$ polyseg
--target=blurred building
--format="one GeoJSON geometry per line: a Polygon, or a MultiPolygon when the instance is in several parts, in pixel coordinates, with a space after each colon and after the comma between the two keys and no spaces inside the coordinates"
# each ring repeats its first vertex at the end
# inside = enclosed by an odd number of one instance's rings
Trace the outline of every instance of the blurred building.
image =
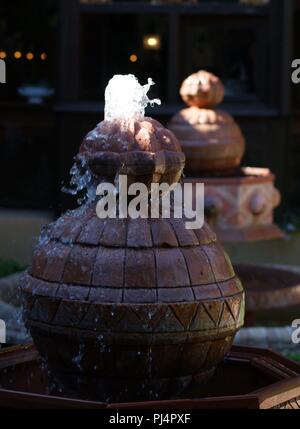
{"type": "Polygon", "coordinates": [[[10,236],[7,227],[21,221],[17,234],[35,231],[40,224],[75,203],[60,192],[62,182],[67,183],[73,158],[84,135],[103,118],[104,90],[109,79],[116,73],[134,73],[142,82],[151,76],[156,83],[151,95],[162,99],[162,107],[151,109],[151,114],[164,123],[182,106],[178,91],[181,82],[187,75],[201,68],[214,72],[222,78],[226,88],[224,107],[236,117],[247,138],[247,155],[243,163],[271,168],[277,175],[277,185],[284,195],[283,208],[300,206],[299,185],[300,150],[299,133],[300,85],[291,85],[291,63],[293,58],[300,58],[299,34],[300,0],[240,1],[236,0],[210,1],[136,1],[132,2],[96,0],[46,0],[42,2],[13,0],[0,3],[0,58],[5,60],[7,68],[7,83],[0,85],[0,196],[0,234],[10,236]],[[22,230],[22,218],[29,222],[22,230]]]}

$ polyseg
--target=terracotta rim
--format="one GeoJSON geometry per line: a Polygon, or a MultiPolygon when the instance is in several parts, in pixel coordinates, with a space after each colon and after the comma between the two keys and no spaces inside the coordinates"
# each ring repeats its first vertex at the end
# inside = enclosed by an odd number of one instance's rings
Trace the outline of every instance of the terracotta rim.
{"type": "Polygon", "coordinates": [[[197,183],[201,182],[210,185],[226,186],[231,185],[245,185],[266,183],[275,181],[275,175],[267,169],[261,168],[243,167],[245,168],[241,168],[236,177],[227,177],[229,176],[218,178],[220,177],[188,177],[182,180],[188,183],[197,183]]]}
{"type": "Polygon", "coordinates": [[[291,307],[300,304],[300,275],[288,269],[288,267],[282,268],[260,265],[253,265],[235,264],[234,268],[236,269],[237,275],[241,278],[245,290],[246,302],[246,307],[248,311],[270,310],[291,307]]]}

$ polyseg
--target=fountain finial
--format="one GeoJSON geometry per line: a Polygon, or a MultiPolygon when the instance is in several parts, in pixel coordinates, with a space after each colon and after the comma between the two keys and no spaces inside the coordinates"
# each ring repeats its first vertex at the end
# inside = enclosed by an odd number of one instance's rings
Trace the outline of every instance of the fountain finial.
{"type": "Polygon", "coordinates": [[[145,108],[149,105],[158,104],[159,106],[162,102],[158,99],[150,100],[147,94],[150,88],[154,83],[151,78],[148,79],[148,83],[144,86],[140,85],[137,78],[134,75],[131,74],[127,75],[115,75],[109,82],[105,92],[105,120],[110,121],[117,120],[140,119],[145,116],[145,108]]]}

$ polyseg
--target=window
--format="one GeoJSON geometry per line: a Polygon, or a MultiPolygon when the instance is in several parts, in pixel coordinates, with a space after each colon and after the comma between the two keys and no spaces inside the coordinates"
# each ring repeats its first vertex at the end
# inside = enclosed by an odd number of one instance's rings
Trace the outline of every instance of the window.
{"type": "Polygon", "coordinates": [[[82,36],[80,65],[81,69],[81,85],[80,95],[81,99],[103,100],[105,88],[110,78],[115,74],[135,74],[141,82],[146,82],[150,76],[156,84],[151,92],[151,97],[158,97],[165,101],[166,95],[168,72],[166,65],[168,60],[168,21],[166,16],[158,15],[127,14],[125,15],[111,14],[103,15],[84,15],[82,19],[81,32],[82,36]]]}

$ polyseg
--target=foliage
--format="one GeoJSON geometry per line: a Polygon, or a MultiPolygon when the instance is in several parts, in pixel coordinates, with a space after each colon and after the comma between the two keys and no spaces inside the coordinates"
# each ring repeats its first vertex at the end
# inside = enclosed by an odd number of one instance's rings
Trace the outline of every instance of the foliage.
{"type": "Polygon", "coordinates": [[[286,212],[282,214],[280,219],[279,222],[282,229],[289,233],[300,231],[300,208],[294,208],[296,209],[286,211],[286,212]]]}
{"type": "Polygon", "coordinates": [[[289,352],[288,354],[287,352],[287,357],[290,359],[300,363],[300,352],[289,352]]]}
{"type": "Polygon", "coordinates": [[[0,278],[3,277],[8,276],[8,275],[23,271],[26,267],[16,261],[12,260],[4,260],[0,259],[0,278]]]}

